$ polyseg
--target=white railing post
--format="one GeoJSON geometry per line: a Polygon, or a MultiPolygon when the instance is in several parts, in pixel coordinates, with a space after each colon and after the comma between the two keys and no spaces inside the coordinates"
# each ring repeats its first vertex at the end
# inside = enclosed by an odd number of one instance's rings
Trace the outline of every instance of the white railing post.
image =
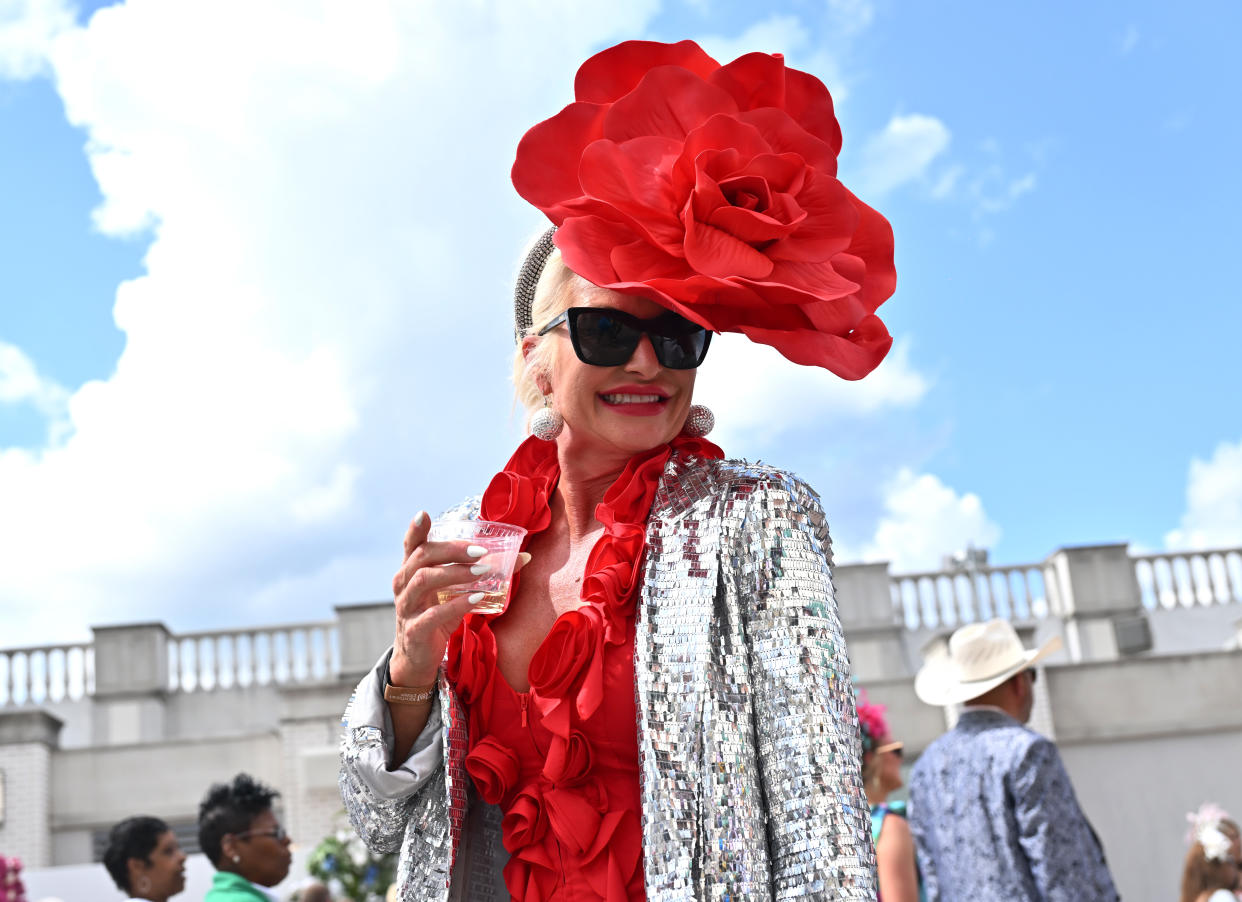
{"type": "Polygon", "coordinates": [[[107,745],[132,744],[163,739],[165,730],[165,702],[170,684],[168,647],[170,635],[165,624],[155,622],[94,627],[95,704],[93,708],[94,734],[97,743],[107,745]]]}
{"type": "Polygon", "coordinates": [[[888,562],[883,563],[838,565],[833,568],[833,580],[839,613],[846,638],[853,675],[860,680],[881,680],[908,676],[911,671],[903,641],[904,623],[894,604],[894,597],[888,562]]]}
{"type": "Polygon", "coordinates": [[[1067,652],[1072,661],[1106,660],[1119,657],[1124,651],[1118,640],[1122,630],[1149,629],[1142,606],[1140,589],[1126,543],[1060,548],[1047,558],[1048,578],[1056,584],[1049,587],[1054,613],[1062,620],[1067,652]]]}

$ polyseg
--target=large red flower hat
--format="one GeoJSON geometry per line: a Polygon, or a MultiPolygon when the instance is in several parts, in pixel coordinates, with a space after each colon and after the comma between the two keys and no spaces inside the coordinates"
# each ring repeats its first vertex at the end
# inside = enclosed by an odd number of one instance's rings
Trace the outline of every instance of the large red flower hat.
{"type": "Polygon", "coordinates": [[[881,362],[893,340],[874,311],[895,291],[892,231],[886,219],[847,190],[835,176],[841,137],[830,94],[817,77],[786,67],[780,54],[750,53],[722,67],[691,40],[668,44],[632,40],[598,53],[580,66],[575,83],[576,101],[525,133],[511,175],[517,191],[559,226],[554,239],[568,268],[598,286],[648,298],[714,331],[734,331],[772,346],[797,363],[821,366],[846,379],[861,379],[881,362]]]}

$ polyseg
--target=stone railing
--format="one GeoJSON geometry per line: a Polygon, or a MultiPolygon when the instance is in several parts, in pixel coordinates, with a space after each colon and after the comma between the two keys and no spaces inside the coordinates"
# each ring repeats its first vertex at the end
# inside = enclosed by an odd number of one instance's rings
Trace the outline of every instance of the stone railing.
{"type": "Polygon", "coordinates": [[[336,621],[320,621],[255,628],[190,632],[168,636],[168,670],[170,691],[200,691],[241,686],[304,683],[330,679],[340,672],[340,650],[336,621]]]}
{"type": "Polygon", "coordinates": [[[1242,602],[1242,547],[1199,551],[1150,553],[1131,555],[1142,596],[1143,607],[1149,609],[1201,606],[1242,602]]]}
{"type": "Polygon", "coordinates": [[[0,649],[0,707],[34,704],[43,704],[79,699],[94,693],[94,653],[91,643],[69,644],[0,649]]]}
{"type": "Polygon", "coordinates": [[[1049,609],[1045,563],[1006,566],[983,566],[963,569],[894,575],[890,578],[892,601],[897,619],[909,628],[940,628],[999,617],[1016,621],[1028,621],[1048,616],[1049,609]]]}

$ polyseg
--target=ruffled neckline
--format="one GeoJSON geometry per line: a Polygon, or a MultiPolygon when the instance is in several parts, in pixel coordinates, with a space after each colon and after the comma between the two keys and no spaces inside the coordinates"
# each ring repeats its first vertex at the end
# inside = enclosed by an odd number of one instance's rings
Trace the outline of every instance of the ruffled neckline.
{"type": "MultiPolygon", "coordinates": [[[[594,512],[604,529],[586,561],[580,594],[583,605],[559,615],[533,655],[528,670],[529,692],[517,692],[496,668],[495,643],[488,622],[493,615],[469,613],[449,641],[446,673],[468,713],[470,747],[464,763],[483,799],[502,808],[502,840],[510,856],[504,876],[513,899],[544,900],[555,885],[558,859],[549,842],[572,852],[592,889],[609,902],[625,900],[641,860],[641,826],[634,811],[604,790],[590,736],[600,728],[593,720],[605,697],[605,653],[611,661],[632,638],[632,626],[646,547],[646,523],[666,464],[673,452],[719,459],[724,453],[710,441],[682,437],[631,457],[594,512]],[[512,748],[488,735],[494,684],[502,683],[521,699],[524,725],[528,698],[551,738],[541,770],[536,777],[521,780],[519,761],[512,748]]],[[[550,526],[550,501],[560,475],[556,445],[531,438],[524,442],[483,494],[479,517],[525,527],[529,538],[550,526]]],[[[516,594],[520,575],[515,575],[509,598],[516,594]]],[[[617,672],[614,668],[609,685],[616,691],[617,672]]]]}

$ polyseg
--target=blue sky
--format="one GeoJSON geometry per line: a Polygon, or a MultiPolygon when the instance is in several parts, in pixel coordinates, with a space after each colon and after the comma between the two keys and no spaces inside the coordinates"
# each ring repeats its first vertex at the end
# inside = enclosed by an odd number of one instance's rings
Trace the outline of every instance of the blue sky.
{"type": "Polygon", "coordinates": [[[900,287],[880,312],[898,342],[888,361],[862,384],[844,384],[725,335],[700,375],[700,396],[715,408],[725,451],[795,469],[824,495],[842,560],[890,559],[896,572],[924,568],[971,542],[1005,563],[1037,560],[1061,545],[1127,540],[1143,547],[1242,545],[1242,420],[1237,399],[1242,182],[1236,171],[1242,67],[1230,43],[1242,24],[1237,3],[1013,4],[828,0],[774,3],[687,2],[426,4],[131,1],[97,8],[21,0],[0,10],[0,604],[5,644],[77,639],[91,623],[160,618],[176,629],[325,617],[336,603],[384,597],[408,517],[479,490],[520,436],[508,382],[507,298],[515,257],[540,220],[507,185],[508,166],[521,131],[567,103],[578,62],[621,38],[696,39],[722,61],[749,50],[779,51],[831,88],[845,135],[841,178],[893,221],[900,287]]]}

